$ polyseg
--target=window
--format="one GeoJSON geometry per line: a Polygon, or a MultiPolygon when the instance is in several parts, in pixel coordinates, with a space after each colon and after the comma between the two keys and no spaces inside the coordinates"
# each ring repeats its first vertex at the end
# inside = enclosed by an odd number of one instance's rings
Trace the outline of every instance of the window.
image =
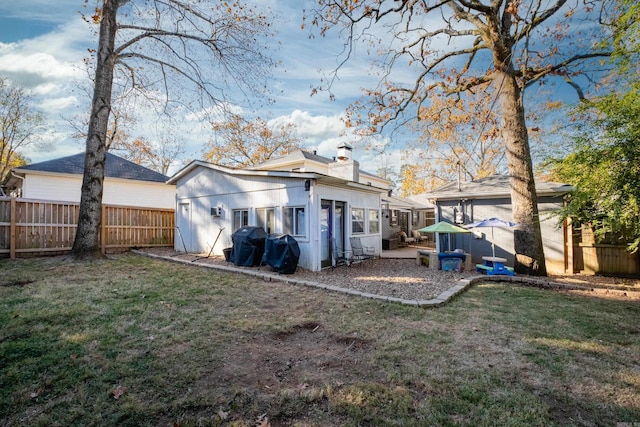
{"type": "Polygon", "coordinates": [[[285,207],[283,210],[283,229],[284,233],[289,234],[293,236],[306,236],[306,235],[305,207],[285,207]]]}
{"type": "Polygon", "coordinates": [[[413,226],[417,226],[418,225],[419,217],[419,213],[416,211],[412,211],[412,224],[413,226]]]}
{"type": "Polygon", "coordinates": [[[398,223],[398,210],[392,210],[391,212],[391,216],[390,225],[397,225],[398,223]]]}
{"type": "Polygon", "coordinates": [[[243,227],[247,226],[248,224],[249,211],[247,210],[233,210],[233,230],[234,232],[243,227]]]}
{"type": "Polygon", "coordinates": [[[256,208],[256,225],[263,228],[268,234],[274,233],[274,222],[275,214],[273,208],[256,208]]]}
{"type": "Polygon", "coordinates": [[[374,234],[378,233],[379,231],[379,210],[375,210],[371,209],[373,210],[369,210],[369,223],[368,225],[369,233],[374,234]]]}
{"type": "Polygon", "coordinates": [[[351,213],[352,211],[352,233],[364,233],[365,229],[364,224],[365,217],[364,216],[365,210],[362,208],[352,208],[351,213]]]}

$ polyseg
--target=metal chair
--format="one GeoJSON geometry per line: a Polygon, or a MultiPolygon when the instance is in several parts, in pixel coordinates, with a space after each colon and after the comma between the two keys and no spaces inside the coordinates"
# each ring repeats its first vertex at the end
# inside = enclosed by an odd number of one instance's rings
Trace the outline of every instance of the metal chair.
{"type": "Polygon", "coordinates": [[[363,246],[359,237],[350,237],[350,241],[352,254],[354,260],[362,261],[363,260],[371,259],[375,257],[375,248],[371,247],[367,247],[363,246]]]}
{"type": "Polygon", "coordinates": [[[351,251],[346,251],[342,248],[337,245],[335,238],[331,237],[331,254],[333,261],[332,268],[342,265],[350,266],[351,262],[351,251]]]}

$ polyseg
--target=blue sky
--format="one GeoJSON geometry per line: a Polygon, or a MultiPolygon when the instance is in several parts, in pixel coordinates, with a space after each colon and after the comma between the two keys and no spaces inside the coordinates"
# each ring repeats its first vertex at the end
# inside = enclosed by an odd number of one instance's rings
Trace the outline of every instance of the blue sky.
{"type": "MultiPolygon", "coordinates": [[[[80,17],[80,11],[88,12],[83,6],[85,0],[57,0],[53,6],[51,0],[22,0],[18,2],[0,1],[0,75],[9,78],[30,92],[41,110],[46,113],[47,130],[40,145],[30,147],[24,152],[34,163],[84,151],[84,141],[72,138],[73,126],[82,127],[82,118],[86,117],[91,96],[85,89],[90,83],[82,62],[88,55],[88,49],[96,49],[97,37],[80,17]]],[[[363,87],[375,87],[377,79],[369,75],[370,59],[363,48],[343,66],[333,87],[336,99],[331,101],[326,93],[310,96],[312,87],[318,85],[323,73],[328,73],[337,66],[343,42],[334,38],[335,32],[326,37],[308,38],[309,31],[301,28],[304,7],[310,8],[315,0],[255,0],[261,5],[270,7],[276,16],[275,27],[278,31],[277,41],[281,43],[276,53],[283,65],[275,72],[272,84],[276,95],[274,104],[257,111],[249,111],[246,106],[237,108],[248,114],[258,114],[267,120],[292,122],[296,125],[304,146],[328,157],[334,156],[337,145],[343,141],[353,144],[356,138],[345,129],[341,119],[347,106],[359,98],[363,87]]],[[[354,156],[365,170],[375,173],[378,168],[391,165],[398,169],[402,162],[402,149],[411,135],[404,135],[395,140],[384,157],[364,149],[364,144],[355,144],[354,156]]],[[[200,158],[205,143],[213,134],[204,126],[194,126],[193,120],[185,116],[182,121],[185,128],[173,129],[175,135],[186,147],[185,160],[200,158]]],[[[129,135],[153,140],[166,130],[159,128],[157,116],[138,107],[140,120],[129,135]]],[[[552,98],[569,99],[576,96],[557,86],[550,85],[541,89],[533,88],[529,97],[532,106],[552,98]]],[[[406,76],[396,76],[408,81],[413,77],[409,69],[406,76]]],[[[372,143],[387,143],[386,138],[380,137],[372,143]]]]}
{"type": "MultiPolygon", "coordinates": [[[[41,143],[23,151],[34,163],[79,152],[84,149],[84,141],[71,138],[73,128],[68,121],[75,121],[77,126],[82,125],[77,121],[88,111],[90,98],[80,87],[89,84],[82,62],[88,55],[88,49],[96,48],[97,38],[86,23],[81,19],[79,11],[85,11],[82,0],[57,0],[54,7],[49,0],[22,0],[18,2],[0,2],[0,74],[31,92],[39,109],[46,113],[48,129],[41,143]]],[[[273,85],[277,94],[274,104],[257,113],[264,119],[290,121],[296,124],[305,146],[327,156],[335,156],[335,147],[342,141],[353,142],[355,137],[347,135],[340,119],[347,105],[360,96],[360,88],[375,81],[367,77],[369,62],[364,58],[347,63],[334,87],[336,99],[332,102],[324,92],[311,97],[311,87],[320,84],[320,70],[327,72],[335,68],[342,42],[321,38],[309,39],[307,30],[301,30],[303,8],[312,3],[298,0],[272,0],[272,9],[276,12],[279,46],[277,54],[283,61],[282,66],[275,72],[273,85]]],[[[185,159],[200,158],[203,145],[210,134],[205,128],[200,134],[189,132],[179,132],[187,148],[185,159]]],[[[356,156],[364,168],[372,172],[382,165],[376,157],[362,148],[356,146],[356,156]]],[[[153,128],[157,118],[150,115],[137,124],[141,135],[153,140],[153,128]]]]}

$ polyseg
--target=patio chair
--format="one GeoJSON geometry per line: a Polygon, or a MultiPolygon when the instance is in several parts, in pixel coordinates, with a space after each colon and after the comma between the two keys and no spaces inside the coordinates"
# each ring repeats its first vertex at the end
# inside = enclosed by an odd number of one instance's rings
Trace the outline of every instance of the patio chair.
{"type": "Polygon", "coordinates": [[[415,242],[423,242],[421,241],[425,239],[424,238],[420,233],[419,231],[415,230],[413,230],[412,233],[413,237],[415,240],[415,242]]]}
{"type": "Polygon", "coordinates": [[[351,251],[346,251],[342,248],[338,247],[335,238],[331,238],[331,253],[333,261],[332,268],[342,265],[350,266],[351,262],[351,251]]]}
{"type": "Polygon", "coordinates": [[[359,237],[350,237],[350,241],[352,254],[354,260],[361,261],[369,259],[373,259],[375,256],[375,248],[371,247],[367,247],[363,246],[359,237]]]}
{"type": "Polygon", "coordinates": [[[400,239],[400,246],[405,247],[415,242],[417,240],[413,237],[408,237],[408,236],[405,231],[401,230],[403,231],[398,232],[398,235],[400,239]]]}

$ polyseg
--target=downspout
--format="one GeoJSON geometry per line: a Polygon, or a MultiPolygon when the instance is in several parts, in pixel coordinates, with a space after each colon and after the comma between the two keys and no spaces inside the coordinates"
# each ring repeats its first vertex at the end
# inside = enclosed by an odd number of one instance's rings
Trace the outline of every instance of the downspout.
{"type": "Polygon", "coordinates": [[[18,198],[20,198],[21,197],[23,193],[23,189],[24,183],[25,178],[21,176],[14,174],[16,173],[12,170],[10,173],[13,177],[21,180],[22,182],[22,184],[19,189],[19,193],[18,198]]]}

